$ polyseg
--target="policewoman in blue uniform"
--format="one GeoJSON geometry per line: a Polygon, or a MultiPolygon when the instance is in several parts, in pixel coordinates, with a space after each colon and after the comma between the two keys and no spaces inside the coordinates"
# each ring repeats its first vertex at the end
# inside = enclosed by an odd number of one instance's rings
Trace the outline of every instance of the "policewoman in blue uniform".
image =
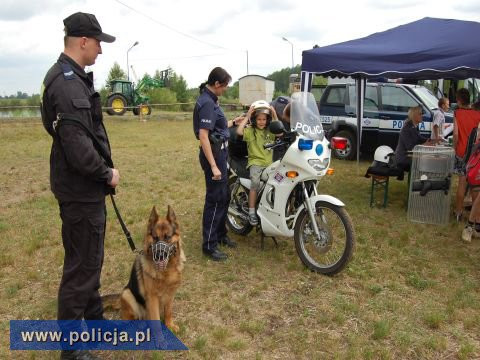
{"type": "Polygon", "coordinates": [[[227,121],[223,111],[218,103],[218,99],[227,89],[231,77],[222,67],[216,67],[210,72],[207,82],[200,84],[200,95],[197,99],[193,115],[193,127],[196,138],[200,141],[199,158],[200,164],[205,174],[206,192],[203,216],[203,241],[202,248],[204,255],[215,261],[227,260],[228,256],[218,248],[218,245],[225,245],[229,247],[236,247],[236,243],[227,236],[226,222],[228,206],[230,195],[228,184],[227,166],[229,133],[228,128],[235,124],[235,120],[227,121]]]}
{"type": "MultiPolygon", "coordinates": [[[[41,92],[41,109],[43,125],[52,138],[52,145],[50,159],[50,177],[51,189],[59,204],[62,227],[62,239],[65,252],[62,277],[58,294],[58,320],[103,320],[102,302],[99,292],[101,271],[103,263],[106,214],[105,198],[119,183],[119,171],[113,167],[109,141],[103,122],[100,95],[94,90],[93,74],[84,72],[85,67],[93,65],[98,55],[102,53],[100,42],[113,42],[116,38],[102,32],[102,28],[93,14],[78,12],[64,19],[65,30],[64,49],[57,61],[50,69],[44,79],[41,92]],[[107,165],[108,157],[112,166],[107,165]],[[95,146],[92,135],[97,141],[95,146]]],[[[99,358],[84,350],[62,350],[60,358],[86,360],[99,358]]]]}

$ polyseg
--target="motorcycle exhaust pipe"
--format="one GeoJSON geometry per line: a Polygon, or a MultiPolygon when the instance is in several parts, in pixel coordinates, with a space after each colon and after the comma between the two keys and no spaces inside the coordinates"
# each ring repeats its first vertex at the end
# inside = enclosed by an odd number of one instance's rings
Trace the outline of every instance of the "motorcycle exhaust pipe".
{"type": "Polygon", "coordinates": [[[228,210],[228,214],[234,216],[240,217],[242,220],[249,221],[248,216],[242,212],[239,212],[238,210],[231,207],[229,207],[228,210]]]}

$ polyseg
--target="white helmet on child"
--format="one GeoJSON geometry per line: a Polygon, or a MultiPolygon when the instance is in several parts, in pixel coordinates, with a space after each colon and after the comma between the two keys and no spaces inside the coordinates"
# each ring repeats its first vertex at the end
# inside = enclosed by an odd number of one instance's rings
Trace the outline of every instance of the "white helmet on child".
{"type": "Polygon", "coordinates": [[[270,110],[270,105],[267,101],[263,100],[258,100],[250,104],[253,106],[255,111],[259,110],[260,109],[265,109],[270,110]]]}
{"type": "Polygon", "coordinates": [[[260,100],[253,102],[252,105],[254,109],[251,120],[252,125],[256,126],[256,119],[257,115],[263,113],[267,115],[267,126],[270,124],[272,116],[271,114],[270,105],[267,101],[263,100],[260,100]]]}
{"type": "Polygon", "coordinates": [[[379,166],[384,165],[389,165],[392,161],[391,156],[394,152],[393,149],[388,146],[384,145],[378,147],[375,151],[374,156],[374,165],[379,166]]]}

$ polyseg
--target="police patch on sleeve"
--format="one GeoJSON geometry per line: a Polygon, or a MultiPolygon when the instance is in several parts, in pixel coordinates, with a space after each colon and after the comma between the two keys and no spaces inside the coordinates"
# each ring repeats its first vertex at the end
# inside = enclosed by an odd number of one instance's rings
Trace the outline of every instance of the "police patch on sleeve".
{"type": "Polygon", "coordinates": [[[62,63],[61,65],[63,74],[65,80],[71,80],[75,78],[74,72],[70,64],[68,64],[62,63]]]}

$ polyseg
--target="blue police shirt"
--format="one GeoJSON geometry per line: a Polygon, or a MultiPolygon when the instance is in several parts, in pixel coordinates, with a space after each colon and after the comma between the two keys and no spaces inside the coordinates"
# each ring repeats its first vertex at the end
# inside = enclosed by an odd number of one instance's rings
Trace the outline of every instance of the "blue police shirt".
{"type": "Polygon", "coordinates": [[[205,88],[201,95],[197,99],[193,114],[193,127],[196,138],[199,139],[199,129],[207,129],[211,133],[220,134],[223,140],[227,140],[229,138],[228,123],[223,111],[217,102],[219,98],[207,88],[205,88]]]}

